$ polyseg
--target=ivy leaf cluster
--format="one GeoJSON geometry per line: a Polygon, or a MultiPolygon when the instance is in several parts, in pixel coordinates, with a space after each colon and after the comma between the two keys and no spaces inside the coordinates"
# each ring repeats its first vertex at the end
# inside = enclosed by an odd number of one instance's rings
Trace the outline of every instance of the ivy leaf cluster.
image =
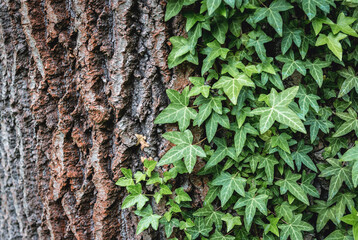
{"type": "Polygon", "coordinates": [[[144,160],[143,166],[121,169],[121,175],[116,184],[126,189],[128,193],[121,203],[123,209],[132,209],[139,218],[137,235],[149,228],[156,232],[163,228],[167,239],[199,239],[296,240],[311,239],[340,240],[358,240],[357,194],[358,176],[358,1],[351,0],[167,0],[165,21],[172,21],[179,13],[184,17],[186,34],[170,37],[171,51],[167,58],[169,69],[184,64],[194,69],[190,82],[184,89],[170,89],[166,91],[169,104],[155,119],[155,124],[177,124],[178,128],[161,135],[173,145],[158,161],[144,160]],[[181,186],[181,179],[201,179],[203,184],[200,188],[181,186]]]}

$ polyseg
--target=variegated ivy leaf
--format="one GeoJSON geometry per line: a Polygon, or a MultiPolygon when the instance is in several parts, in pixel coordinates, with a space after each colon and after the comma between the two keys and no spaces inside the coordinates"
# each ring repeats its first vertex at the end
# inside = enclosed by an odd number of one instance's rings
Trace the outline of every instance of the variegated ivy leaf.
{"type": "Polygon", "coordinates": [[[288,54],[284,55],[280,55],[276,57],[277,60],[284,63],[282,70],[282,78],[285,79],[293,74],[295,70],[296,70],[302,74],[302,75],[306,75],[306,67],[303,61],[299,60],[295,60],[294,52],[291,49],[288,54]]]}
{"type": "Polygon", "coordinates": [[[194,216],[199,217],[205,217],[205,224],[209,226],[212,226],[214,223],[216,228],[216,229],[221,230],[222,226],[222,218],[224,215],[225,214],[219,211],[215,211],[212,205],[210,204],[208,204],[202,208],[199,209],[193,213],[194,216]]]}
{"type": "Polygon", "coordinates": [[[350,168],[348,167],[343,166],[341,162],[340,163],[338,159],[334,159],[333,158],[325,160],[331,165],[323,170],[319,176],[322,177],[330,177],[329,194],[329,200],[333,198],[338,192],[342,185],[344,181],[350,189],[353,187],[352,176],[350,168]]]}
{"type": "Polygon", "coordinates": [[[292,8],[293,8],[293,6],[284,0],[275,0],[266,8],[259,8],[257,9],[252,17],[254,23],[257,23],[267,17],[267,19],[268,23],[272,26],[279,35],[282,36],[283,28],[283,23],[282,18],[280,14],[280,12],[286,11],[292,8]]]}
{"type": "Polygon", "coordinates": [[[202,97],[204,96],[200,96],[195,100],[194,104],[199,106],[199,112],[193,123],[194,126],[198,125],[199,126],[209,117],[213,110],[214,111],[220,115],[223,113],[222,108],[222,101],[227,99],[225,97],[221,96],[216,96],[214,97],[210,95],[208,98],[202,97]]]}
{"type": "Polygon", "coordinates": [[[355,71],[352,67],[348,67],[348,69],[346,69],[339,71],[339,73],[343,78],[344,76],[345,80],[342,85],[338,96],[339,98],[347,94],[348,94],[354,87],[357,93],[358,91],[358,77],[355,72],[355,71]]]}
{"type": "Polygon", "coordinates": [[[245,197],[239,199],[236,203],[234,207],[234,209],[244,207],[245,205],[245,214],[244,221],[246,230],[249,231],[251,227],[252,222],[256,213],[257,208],[262,214],[267,215],[267,204],[268,196],[264,194],[257,194],[253,191],[249,191],[251,192],[246,192],[245,197]]]}
{"type": "Polygon", "coordinates": [[[313,143],[317,137],[318,135],[319,130],[321,130],[323,133],[328,134],[330,129],[334,127],[334,124],[331,122],[325,119],[317,119],[311,115],[311,116],[307,118],[307,119],[304,123],[305,125],[309,125],[310,127],[310,137],[311,143],[313,143]]]}
{"type": "Polygon", "coordinates": [[[170,43],[171,41],[173,47],[168,57],[168,64],[169,68],[172,68],[184,62],[184,61],[188,61],[192,63],[197,65],[198,63],[198,57],[196,52],[193,53],[195,54],[191,54],[192,46],[191,47],[191,42],[190,40],[180,36],[170,37],[170,43]]]}
{"type": "Polygon", "coordinates": [[[266,172],[267,182],[268,184],[272,184],[273,183],[275,166],[276,165],[279,163],[275,157],[273,156],[275,155],[270,155],[262,157],[260,162],[258,166],[259,170],[260,169],[264,168],[265,174],[266,172]]]}
{"type": "Polygon", "coordinates": [[[302,41],[301,36],[303,33],[302,29],[293,28],[289,27],[285,27],[283,32],[283,36],[281,44],[281,50],[282,54],[284,54],[291,48],[293,41],[297,47],[300,47],[302,41]]]}
{"type": "Polygon", "coordinates": [[[211,226],[207,224],[206,223],[203,217],[196,217],[194,221],[195,224],[194,227],[189,228],[188,227],[186,231],[191,235],[192,239],[195,239],[200,236],[208,237],[211,230],[212,230],[212,226],[211,226]]]}
{"type": "Polygon", "coordinates": [[[301,132],[306,133],[306,131],[303,124],[295,112],[292,111],[288,106],[295,97],[299,88],[297,85],[296,87],[292,87],[285,90],[279,93],[274,89],[272,89],[269,95],[267,103],[269,107],[263,107],[255,109],[250,113],[261,116],[260,121],[260,133],[263,134],[273,125],[275,121],[277,121],[290,127],[301,132]]]}
{"type": "Polygon", "coordinates": [[[221,172],[221,174],[213,180],[212,184],[215,186],[222,186],[220,191],[219,198],[221,201],[221,206],[223,207],[228,201],[231,197],[233,195],[234,191],[241,195],[241,196],[245,196],[245,192],[244,188],[246,184],[246,179],[241,177],[237,174],[230,174],[227,172],[221,172]]]}
{"type": "Polygon", "coordinates": [[[327,67],[330,66],[331,62],[327,61],[322,61],[319,59],[317,59],[313,62],[312,63],[309,59],[308,61],[307,59],[306,66],[310,71],[311,76],[312,76],[317,83],[319,87],[322,87],[323,81],[323,71],[322,69],[327,67]]]}
{"type": "Polygon", "coordinates": [[[264,44],[269,42],[273,39],[268,36],[262,31],[253,32],[255,31],[249,33],[249,35],[250,39],[248,40],[247,47],[254,47],[257,55],[263,62],[265,61],[267,57],[266,54],[266,49],[264,45],[264,44]]]}
{"type": "Polygon", "coordinates": [[[172,123],[178,122],[180,131],[184,131],[189,125],[191,119],[195,119],[197,117],[197,113],[193,108],[188,107],[189,103],[189,98],[188,94],[190,88],[186,87],[181,94],[174,90],[169,89],[166,91],[168,96],[171,101],[168,107],[159,114],[155,120],[155,124],[159,124],[172,123]]]}
{"type": "Polygon", "coordinates": [[[136,215],[141,216],[142,218],[139,222],[137,228],[136,234],[139,234],[149,227],[151,225],[154,230],[157,230],[159,225],[159,220],[161,217],[160,215],[154,214],[153,215],[152,207],[149,205],[147,205],[147,207],[141,210],[137,210],[135,211],[136,215]]]}
{"type": "Polygon", "coordinates": [[[356,133],[357,135],[358,133],[358,125],[357,112],[355,111],[351,108],[349,108],[348,111],[343,113],[339,112],[336,113],[337,116],[345,121],[337,130],[333,137],[340,137],[354,130],[356,133]]]}
{"type": "Polygon", "coordinates": [[[244,86],[251,87],[255,87],[255,85],[251,79],[246,75],[244,73],[240,73],[237,75],[232,77],[224,76],[221,77],[218,82],[215,83],[212,88],[215,89],[222,89],[228,97],[233,104],[236,105],[237,103],[237,99],[241,90],[244,86]]]}
{"type": "Polygon", "coordinates": [[[227,144],[226,140],[223,138],[215,138],[214,141],[215,145],[217,145],[217,149],[211,156],[205,167],[206,170],[216,165],[220,162],[226,157],[229,157],[233,159],[236,159],[235,148],[231,147],[228,147],[227,144]]]}
{"type": "Polygon", "coordinates": [[[159,161],[158,166],[161,166],[174,163],[184,158],[184,162],[187,169],[189,173],[191,173],[195,165],[197,158],[197,156],[202,157],[206,157],[204,150],[200,147],[196,145],[192,145],[193,137],[191,131],[187,130],[183,132],[167,132],[162,136],[176,145],[167,152],[159,161]]]}
{"type": "Polygon", "coordinates": [[[302,177],[298,174],[294,174],[290,171],[285,172],[285,178],[274,183],[278,186],[280,186],[280,190],[281,194],[286,194],[288,190],[295,198],[296,198],[307,205],[309,205],[309,201],[305,192],[302,187],[296,182],[302,177]]]}
{"type": "Polygon", "coordinates": [[[230,128],[230,124],[229,119],[227,115],[228,109],[226,108],[224,108],[223,114],[219,114],[214,111],[206,122],[205,126],[206,130],[206,133],[208,141],[211,142],[213,138],[214,138],[218,128],[219,123],[222,127],[229,129],[230,128]]]}
{"type": "Polygon", "coordinates": [[[347,161],[345,162],[354,161],[352,168],[352,178],[354,186],[355,187],[357,187],[358,185],[358,145],[355,146],[344,153],[344,154],[341,158],[342,161],[347,161]]]}
{"type": "Polygon", "coordinates": [[[317,169],[314,163],[310,157],[307,154],[313,150],[313,147],[308,145],[304,145],[304,141],[302,139],[298,144],[297,150],[293,153],[292,152],[292,157],[295,161],[298,171],[302,170],[301,169],[302,164],[303,164],[307,167],[313,171],[317,172],[317,169]]]}
{"type": "Polygon", "coordinates": [[[280,239],[283,240],[289,239],[287,238],[290,237],[290,239],[300,240],[303,240],[303,236],[302,232],[312,231],[314,229],[309,223],[302,221],[302,214],[298,214],[284,224],[279,225],[279,229],[281,229],[280,239]]]}
{"type": "Polygon", "coordinates": [[[333,204],[330,202],[328,202],[320,200],[316,200],[315,203],[310,209],[314,212],[318,213],[317,221],[316,222],[316,226],[317,232],[320,232],[328,222],[330,219],[334,224],[338,225],[338,223],[335,216],[335,206],[330,206],[333,204]]]}
{"type": "Polygon", "coordinates": [[[210,240],[235,240],[235,237],[230,235],[224,235],[220,232],[219,231],[215,231],[215,233],[214,234],[210,236],[210,240]]]}

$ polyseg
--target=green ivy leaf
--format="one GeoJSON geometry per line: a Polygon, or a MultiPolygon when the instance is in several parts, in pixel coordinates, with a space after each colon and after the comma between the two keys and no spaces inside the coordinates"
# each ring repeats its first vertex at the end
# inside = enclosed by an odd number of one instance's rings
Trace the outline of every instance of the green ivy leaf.
{"type": "Polygon", "coordinates": [[[337,225],[338,224],[335,217],[335,207],[331,207],[331,204],[327,202],[320,200],[316,200],[315,203],[310,209],[314,212],[318,213],[317,221],[316,222],[316,226],[317,232],[320,232],[323,228],[328,222],[330,220],[337,225]]]}
{"type": "Polygon", "coordinates": [[[244,198],[239,199],[236,203],[233,209],[238,208],[245,206],[245,216],[244,221],[246,230],[249,231],[251,227],[252,222],[256,212],[257,208],[262,214],[267,215],[267,209],[266,204],[267,206],[267,200],[268,196],[264,194],[262,194],[256,195],[255,192],[251,191],[246,193],[244,198]]]}
{"type": "Polygon", "coordinates": [[[275,121],[277,121],[290,127],[301,132],[306,133],[304,126],[300,119],[298,118],[297,114],[292,111],[288,106],[295,97],[299,87],[292,87],[285,90],[280,93],[277,93],[276,90],[272,89],[270,94],[268,103],[269,107],[263,107],[255,109],[251,113],[255,115],[261,115],[260,122],[260,133],[263,134],[272,126],[275,121]]]}
{"type": "Polygon", "coordinates": [[[317,7],[321,9],[323,12],[328,13],[330,9],[330,7],[331,1],[327,0],[302,0],[302,7],[307,16],[308,16],[309,20],[311,20],[316,16],[317,12],[317,7]]]}
{"type": "Polygon", "coordinates": [[[301,169],[301,164],[304,164],[305,166],[313,171],[317,172],[317,169],[314,163],[310,157],[306,154],[313,150],[313,148],[312,146],[304,145],[304,141],[302,139],[298,144],[297,150],[292,154],[292,158],[295,160],[298,171],[302,170],[301,169]]]}
{"type": "Polygon", "coordinates": [[[280,36],[282,36],[283,27],[283,23],[282,18],[279,12],[286,11],[292,8],[293,8],[293,6],[285,1],[286,0],[276,0],[272,2],[268,8],[259,8],[257,9],[252,17],[253,18],[253,22],[256,23],[262,20],[267,17],[267,20],[269,24],[273,27],[280,36]]]}
{"type": "Polygon", "coordinates": [[[224,44],[225,43],[226,35],[227,32],[229,27],[226,18],[225,18],[221,16],[218,16],[214,18],[212,24],[212,34],[215,38],[220,44],[224,44]]]}
{"type": "Polygon", "coordinates": [[[264,168],[267,178],[268,185],[273,183],[274,175],[274,166],[278,164],[279,163],[275,157],[273,156],[275,155],[270,155],[268,156],[262,157],[258,167],[260,169],[264,168]]]}
{"type": "Polygon", "coordinates": [[[235,191],[242,196],[245,196],[245,192],[244,188],[247,180],[235,174],[232,175],[226,172],[223,172],[211,182],[215,186],[222,186],[219,197],[221,201],[221,206],[224,206],[233,194],[234,192],[235,191]]]}
{"type": "Polygon", "coordinates": [[[291,50],[288,54],[284,55],[285,56],[281,55],[277,56],[276,59],[281,62],[284,62],[284,65],[282,69],[282,78],[285,79],[293,74],[295,70],[296,70],[302,74],[302,75],[306,75],[306,67],[303,61],[299,60],[295,60],[293,51],[291,50]]]}
{"type": "Polygon", "coordinates": [[[358,37],[358,35],[357,33],[350,25],[353,23],[357,20],[357,18],[351,17],[346,17],[344,13],[342,12],[341,12],[338,17],[337,20],[337,24],[332,23],[330,24],[332,31],[333,34],[336,34],[340,32],[344,33],[351,36],[358,37]]]}
{"type": "Polygon", "coordinates": [[[151,225],[154,230],[157,230],[159,225],[159,220],[161,217],[160,215],[154,214],[153,215],[152,207],[149,205],[147,205],[144,209],[135,211],[135,214],[142,217],[137,226],[137,229],[136,234],[140,234],[142,232],[146,229],[148,229],[150,225],[151,225]]]}
{"type": "Polygon", "coordinates": [[[184,162],[187,169],[190,174],[195,166],[197,156],[202,157],[207,157],[204,151],[200,146],[192,145],[193,137],[191,131],[187,130],[183,132],[170,132],[163,134],[163,137],[173,142],[176,146],[170,149],[161,159],[158,164],[158,166],[161,166],[169,164],[174,163],[184,158],[184,162]]]}
{"type": "Polygon", "coordinates": [[[348,69],[346,69],[339,71],[339,73],[343,78],[344,76],[345,80],[342,85],[338,96],[339,98],[350,92],[354,87],[358,93],[358,75],[357,77],[354,70],[352,67],[348,67],[348,69]]]}
{"type": "Polygon", "coordinates": [[[168,222],[165,218],[161,218],[163,219],[160,219],[160,224],[164,225],[164,230],[166,234],[167,239],[168,238],[172,235],[173,231],[173,229],[179,227],[180,223],[178,219],[174,218],[169,221],[168,222]]]}
{"type": "Polygon", "coordinates": [[[277,217],[275,217],[272,215],[271,215],[267,217],[267,219],[270,223],[265,225],[264,230],[265,234],[269,234],[267,233],[271,232],[277,236],[279,236],[279,231],[277,226],[278,222],[281,219],[277,217]]]}
{"type": "Polygon", "coordinates": [[[238,216],[233,217],[235,216],[233,216],[229,213],[228,213],[222,217],[222,220],[226,222],[227,230],[227,232],[230,232],[234,227],[235,226],[239,226],[243,223],[241,223],[241,218],[238,216]]]}
{"type": "Polygon", "coordinates": [[[205,217],[205,224],[209,226],[212,226],[214,223],[217,230],[221,230],[222,226],[222,220],[221,220],[224,215],[225,214],[219,211],[215,211],[212,205],[210,203],[202,208],[199,209],[193,213],[194,216],[201,217],[205,217]]]}
{"type": "Polygon", "coordinates": [[[358,126],[357,111],[356,113],[352,108],[348,109],[348,112],[342,113],[337,112],[336,114],[337,116],[345,121],[337,130],[333,136],[334,137],[340,137],[354,130],[356,133],[357,135],[358,133],[358,126]]]}
{"type": "Polygon", "coordinates": [[[241,90],[244,86],[251,87],[255,87],[255,85],[250,78],[246,75],[242,73],[239,74],[233,77],[223,76],[219,79],[219,81],[214,84],[212,88],[215,89],[222,89],[229,98],[231,102],[235,105],[237,104],[237,99],[241,90]]]}
{"type": "Polygon", "coordinates": [[[287,191],[287,190],[295,197],[299,200],[307,205],[309,205],[309,201],[305,192],[302,187],[298,184],[297,183],[297,179],[298,181],[301,177],[301,176],[297,174],[293,174],[291,171],[287,171],[285,175],[285,178],[276,182],[275,184],[278,186],[280,186],[280,190],[281,194],[285,194],[287,191]]]}
{"type": "Polygon", "coordinates": [[[335,159],[331,158],[333,159],[327,159],[327,161],[331,166],[328,167],[321,171],[320,177],[331,177],[330,179],[329,192],[329,200],[333,198],[338,192],[344,181],[350,189],[353,185],[351,172],[348,167],[344,167],[340,164],[339,160],[335,159]]]}
{"type": "Polygon", "coordinates": [[[347,35],[345,34],[339,33],[336,35],[329,33],[328,36],[324,34],[320,34],[316,42],[316,46],[321,46],[327,44],[328,47],[334,54],[338,59],[342,60],[342,52],[343,52],[341,43],[339,42],[343,39],[347,37],[347,35]]]}
{"type": "Polygon", "coordinates": [[[197,237],[201,235],[207,237],[208,237],[211,230],[212,230],[212,226],[209,225],[205,223],[205,221],[203,217],[197,217],[194,222],[195,224],[195,226],[191,228],[188,228],[187,231],[190,235],[191,234],[192,239],[196,239],[197,237]]]}
{"type": "Polygon", "coordinates": [[[311,231],[314,229],[311,225],[306,222],[302,221],[302,214],[299,214],[294,216],[291,220],[287,221],[287,222],[288,223],[279,225],[279,227],[281,230],[281,234],[280,239],[285,240],[289,237],[292,239],[299,240],[303,240],[303,237],[302,232],[306,231],[311,231]]]}
{"type": "Polygon", "coordinates": [[[188,201],[192,201],[192,200],[188,194],[186,193],[182,187],[178,188],[175,191],[176,194],[175,201],[176,202],[179,204],[182,202],[188,201]]]}
{"type": "Polygon", "coordinates": [[[180,131],[184,131],[189,125],[191,119],[195,119],[197,115],[196,111],[188,106],[189,102],[188,92],[190,91],[188,87],[183,90],[182,95],[176,91],[168,89],[167,93],[172,103],[158,115],[154,123],[157,124],[173,123],[178,122],[180,131]]]}
{"type": "Polygon", "coordinates": [[[178,14],[181,10],[183,6],[184,0],[168,0],[167,3],[165,17],[165,21],[171,20],[170,19],[178,14]]]}
{"type": "Polygon", "coordinates": [[[285,27],[283,32],[283,36],[281,44],[281,48],[282,54],[284,54],[291,48],[293,41],[297,47],[300,47],[302,41],[301,36],[303,33],[302,29],[294,29],[289,27],[285,27]]]}
{"type": "Polygon", "coordinates": [[[211,15],[215,12],[215,11],[221,4],[222,0],[207,0],[206,3],[208,10],[208,14],[211,15]]]}
{"type": "Polygon", "coordinates": [[[257,32],[252,32],[252,34],[249,34],[250,38],[247,44],[247,47],[254,47],[256,52],[256,53],[261,60],[261,61],[265,61],[267,57],[266,54],[266,49],[264,45],[266,43],[270,42],[272,39],[263,32],[261,31],[257,32]]]}
{"type": "Polygon", "coordinates": [[[212,112],[211,116],[208,120],[205,125],[206,129],[206,133],[208,141],[211,142],[214,137],[216,132],[217,132],[218,124],[219,124],[223,127],[228,129],[230,128],[230,124],[229,119],[225,112],[222,114],[221,115],[216,113],[217,112],[212,112]]]}
{"type": "Polygon", "coordinates": [[[355,208],[352,208],[351,213],[351,214],[345,216],[340,220],[348,224],[353,226],[353,233],[354,239],[358,239],[358,213],[355,208]]]}
{"type": "Polygon", "coordinates": [[[235,240],[235,237],[229,235],[225,235],[225,236],[221,233],[217,231],[216,230],[214,234],[210,236],[210,240],[235,240]]]}

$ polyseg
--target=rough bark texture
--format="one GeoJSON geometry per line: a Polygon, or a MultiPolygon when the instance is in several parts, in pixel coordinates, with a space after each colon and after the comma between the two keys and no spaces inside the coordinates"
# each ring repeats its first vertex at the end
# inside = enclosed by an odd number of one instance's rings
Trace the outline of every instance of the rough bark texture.
{"type": "MultiPolygon", "coordinates": [[[[168,37],[182,33],[183,19],[177,18],[169,23],[164,22],[165,1],[155,0],[28,0],[0,0],[0,147],[0,239],[164,239],[163,231],[153,232],[147,231],[139,236],[134,235],[138,218],[130,211],[119,209],[126,192],[114,184],[120,176],[120,167],[129,167],[133,170],[142,168],[140,157],[152,157],[157,160],[170,146],[160,136],[166,129],[153,124],[154,118],[168,102],[164,92],[166,88],[181,89],[188,84],[187,77],[192,71],[190,67],[173,70],[168,69],[166,61],[169,52],[168,37]],[[135,134],[143,135],[150,146],[141,151],[135,134]]],[[[192,181],[200,188],[201,182],[191,178],[182,183],[188,191],[199,196],[200,191],[192,188],[192,181]]]]}

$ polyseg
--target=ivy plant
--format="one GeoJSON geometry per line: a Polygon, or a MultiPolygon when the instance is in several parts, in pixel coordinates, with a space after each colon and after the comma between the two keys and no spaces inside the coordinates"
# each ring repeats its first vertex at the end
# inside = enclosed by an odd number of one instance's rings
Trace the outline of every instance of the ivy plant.
{"type": "Polygon", "coordinates": [[[358,188],[358,73],[358,0],[167,0],[165,21],[170,21],[180,13],[184,18],[187,35],[170,37],[171,51],[167,60],[170,69],[183,64],[195,70],[188,86],[181,90],[168,89],[167,93],[170,103],[155,119],[155,124],[178,124],[177,130],[167,132],[162,136],[173,145],[159,160],[145,159],[142,166],[122,169],[117,185],[126,189],[128,193],[122,202],[121,209],[128,209],[138,216],[137,235],[150,228],[154,231],[163,231],[168,239],[286,240],[320,239],[331,240],[358,240],[358,188]],[[200,179],[203,185],[199,188],[179,184],[184,180],[200,179]],[[199,131],[201,139],[193,141],[199,131]]]}

